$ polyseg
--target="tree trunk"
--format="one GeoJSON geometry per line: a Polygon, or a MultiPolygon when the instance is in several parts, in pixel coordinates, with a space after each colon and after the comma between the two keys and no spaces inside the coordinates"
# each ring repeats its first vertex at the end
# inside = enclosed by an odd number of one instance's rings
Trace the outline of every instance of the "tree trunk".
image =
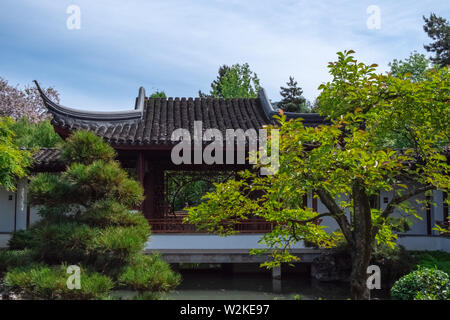
{"type": "Polygon", "coordinates": [[[368,288],[366,283],[367,279],[367,268],[369,264],[370,258],[370,249],[368,255],[366,249],[362,246],[357,246],[360,248],[353,248],[351,257],[352,259],[352,270],[350,278],[351,298],[354,300],[366,300],[370,299],[370,292],[368,288]]]}
{"type": "Polygon", "coordinates": [[[369,265],[371,257],[373,240],[372,235],[372,226],[371,211],[369,199],[365,192],[362,181],[356,180],[353,185],[353,199],[354,205],[353,209],[354,219],[353,223],[354,227],[353,234],[353,239],[351,247],[352,269],[350,280],[351,292],[352,299],[359,300],[366,300],[370,298],[370,292],[366,283],[368,274],[367,273],[367,268],[369,265]]]}

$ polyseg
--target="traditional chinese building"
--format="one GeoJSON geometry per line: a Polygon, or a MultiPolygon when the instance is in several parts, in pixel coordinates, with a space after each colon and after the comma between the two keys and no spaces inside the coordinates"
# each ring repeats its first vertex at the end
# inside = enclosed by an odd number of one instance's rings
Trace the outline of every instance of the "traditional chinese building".
{"type": "MultiPolygon", "coordinates": [[[[149,98],[145,96],[145,90],[141,87],[133,109],[119,112],[95,112],[68,108],[51,101],[36,83],[46,107],[52,115],[52,123],[56,132],[64,138],[71,134],[74,130],[83,129],[91,131],[104,139],[117,151],[119,160],[124,168],[130,168],[145,189],[145,199],[141,209],[153,227],[154,232],[165,230],[182,232],[183,228],[174,228],[174,224],[181,224],[181,220],[172,214],[167,196],[167,186],[170,173],[181,172],[207,176],[228,172],[232,174],[238,170],[250,167],[248,163],[237,164],[237,146],[223,143],[224,153],[231,151],[235,153],[231,162],[209,164],[193,159],[190,164],[174,164],[171,158],[172,147],[180,141],[173,141],[171,137],[173,132],[180,128],[189,130],[191,140],[196,137],[194,124],[201,122],[202,135],[208,129],[218,129],[225,139],[227,130],[241,130],[245,132],[252,129],[257,133],[265,126],[273,123],[273,115],[278,113],[273,109],[263,89],[257,98],[247,99],[187,98],[149,98]]],[[[289,118],[303,117],[305,126],[316,126],[325,122],[319,114],[304,114],[286,113],[289,118]]],[[[43,150],[36,158],[38,164],[56,160],[58,150],[43,150]]],[[[267,223],[251,221],[242,226],[244,232],[260,231],[269,227],[267,223]]],[[[204,148],[208,141],[202,140],[199,148],[204,148]]],[[[196,143],[192,140],[192,150],[196,143]]]]}
{"type": "MultiPolygon", "coordinates": [[[[190,163],[175,164],[171,156],[173,147],[180,141],[172,140],[172,133],[177,129],[186,129],[191,140],[196,140],[196,123],[200,121],[202,134],[209,129],[215,129],[226,137],[226,130],[253,130],[260,135],[260,129],[275,122],[273,116],[277,114],[262,88],[257,98],[247,99],[185,98],[146,98],[144,88],[140,88],[134,106],[128,110],[117,112],[96,112],[65,107],[50,100],[36,83],[46,107],[52,116],[52,123],[56,132],[64,138],[76,130],[81,129],[92,131],[110,144],[117,152],[119,161],[142,185],[145,191],[145,199],[140,209],[148,220],[154,234],[159,234],[158,238],[154,236],[149,249],[162,249],[198,250],[202,249],[219,250],[242,250],[248,252],[248,249],[258,247],[257,241],[261,234],[271,230],[271,224],[260,220],[250,219],[236,228],[243,234],[220,239],[216,236],[198,234],[193,226],[182,224],[183,212],[178,211],[168,197],[168,184],[175,175],[199,177],[208,177],[229,176],[242,169],[252,167],[248,162],[237,164],[236,161],[208,164],[192,158],[190,163]],[[196,233],[196,237],[187,237],[196,233]]],[[[422,250],[450,250],[450,239],[441,237],[432,228],[435,224],[448,218],[448,207],[443,200],[447,195],[440,191],[434,191],[433,199],[437,206],[429,206],[424,209],[419,208],[423,219],[415,221],[412,228],[398,241],[409,249],[422,250]]],[[[13,212],[0,220],[0,247],[3,235],[7,235],[12,231],[26,228],[38,219],[37,210],[26,205],[26,194],[27,180],[21,180],[16,192],[0,191],[0,205],[4,212],[13,212]]],[[[36,153],[33,171],[57,172],[64,169],[64,164],[58,160],[59,149],[41,149],[36,153]]],[[[304,126],[317,126],[326,122],[319,114],[285,113],[288,118],[303,118],[304,126]]],[[[317,199],[310,195],[303,200],[305,205],[320,213],[326,212],[325,206],[317,199]]],[[[394,195],[387,192],[381,192],[378,201],[378,205],[382,210],[394,195]]],[[[191,141],[192,150],[205,148],[209,142],[202,140],[199,146],[195,141],[191,141]]],[[[331,230],[338,227],[330,217],[325,217],[322,223],[329,226],[331,230]]],[[[232,146],[223,141],[223,152],[229,152],[232,146]]],[[[238,156],[239,148],[232,148],[234,161],[238,156]]],[[[424,200],[426,195],[419,195],[410,201],[424,200]]],[[[244,151],[248,152],[247,144],[244,151]]]]}

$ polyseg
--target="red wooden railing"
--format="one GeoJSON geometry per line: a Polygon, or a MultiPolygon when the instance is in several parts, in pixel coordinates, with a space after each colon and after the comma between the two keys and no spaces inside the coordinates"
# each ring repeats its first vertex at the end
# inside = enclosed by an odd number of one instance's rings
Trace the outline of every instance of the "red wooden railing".
{"type": "MultiPolygon", "coordinates": [[[[183,217],[167,217],[169,218],[157,219],[148,219],[149,223],[151,227],[152,233],[156,234],[167,233],[206,233],[206,231],[198,230],[196,226],[189,224],[183,223],[183,217]]],[[[248,219],[250,220],[245,220],[233,226],[234,230],[240,233],[265,233],[269,232],[274,228],[274,224],[266,221],[262,219],[248,219]]]]}

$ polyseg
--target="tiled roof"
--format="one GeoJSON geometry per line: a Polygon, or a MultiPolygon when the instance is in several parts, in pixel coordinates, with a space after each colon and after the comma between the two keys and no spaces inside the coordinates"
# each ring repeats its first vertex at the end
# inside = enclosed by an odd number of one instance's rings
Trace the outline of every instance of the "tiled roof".
{"type": "Polygon", "coordinates": [[[65,166],[59,158],[60,150],[55,148],[40,148],[33,156],[33,164],[32,171],[51,171],[63,168],[65,166]]]}
{"type": "MultiPolygon", "coordinates": [[[[274,122],[272,116],[277,113],[272,107],[263,90],[258,97],[250,99],[185,98],[147,98],[142,87],[139,92],[134,110],[122,112],[106,113],[83,111],[61,106],[49,100],[41,90],[41,95],[48,109],[53,115],[52,122],[54,126],[70,132],[79,129],[86,129],[94,132],[113,145],[169,145],[175,143],[171,141],[171,135],[174,130],[180,128],[188,129],[193,137],[194,129],[194,121],[202,121],[202,129],[216,128],[224,134],[226,129],[260,129],[264,126],[274,122]]],[[[303,117],[305,126],[316,126],[324,123],[323,118],[317,114],[307,114],[285,113],[290,118],[303,117]]]]}

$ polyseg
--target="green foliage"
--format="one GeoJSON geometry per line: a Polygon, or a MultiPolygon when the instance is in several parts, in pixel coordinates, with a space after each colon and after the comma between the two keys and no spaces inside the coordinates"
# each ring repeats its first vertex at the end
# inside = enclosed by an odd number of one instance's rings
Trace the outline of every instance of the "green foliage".
{"type": "Polygon", "coordinates": [[[14,123],[13,129],[16,134],[14,141],[17,146],[31,149],[38,148],[51,147],[55,147],[62,142],[61,137],[55,132],[53,127],[48,119],[40,122],[34,123],[30,122],[26,117],[24,117],[14,123]]]}
{"type": "Polygon", "coordinates": [[[286,112],[307,112],[309,111],[306,104],[306,99],[302,96],[303,90],[297,86],[297,83],[291,75],[289,78],[289,82],[286,83],[287,87],[280,87],[280,94],[283,98],[278,104],[279,108],[286,112]]]}
{"type": "Polygon", "coordinates": [[[40,173],[31,180],[29,187],[28,200],[31,205],[48,205],[45,210],[50,210],[50,207],[58,206],[67,203],[78,201],[79,198],[75,192],[75,188],[70,182],[65,179],[61,179],[61,176],[53,173],[40,173]],[[66,196],[72,193],[77,199],[68,197],[66,196]]]}
{"type": "Polygon", "coordinates": [[[210,91],[211,96],[218,98],[256,98],[259,90],[261,89],[257,74],[251,71],[247,62],[243,64],[235,64],[230,67],[226,66],[222,66],[219,70],[219,77],[211,85],[212,90],[210,91]]]}
{"type": "Polygon", "coordinates": [[[76,163],[88,165],[96,161],[101,160],[105,162],[112,161],[116,156],[115,150],[96,135],[88,131],[79,130],[75,132],[69,137],[67,138],[66,142],[61,149],[61,157],[64,162],[69,164],[76,163]]]}
{"type": "Polygon", "coordinates": [[[419,267],[418,270],[412,272],[404,276],[395,283],[391,290],[391,295],[393,299],[398,300],[450,300],[450,276],[441,270],[419,267]]]}
{"type": "Polygon", "coordinates": [[[372,253],[372,258],[371,263],[380,267],[381,273],[381,278],[383,282],[390,286],[401,277],[410,272],[414,269],[415,265],[415,260],[413,256],[402,246],[397,246],[393,248],[387,245],[381,244],[382,245],[375,246],[372,253]]]}
{"type": "Polygon", "coordinates": [[[400,78],[410,78],[411,80],[416,82],[424,80],[426,72],[430,69],[431,63],[429,59],[425,57],[425,55],[417,53],[415,50],[409,57],[404,60],[400,60],[394,59],[392,63],[389,63],[390,71],[392,76],[400,78]]]}
{"type": "Polygon", "coordinates": [[[0,276],[9,269],[18,267],[32,263],[33,259],[32,251],[28,250],[12,250],[0,249],[0,276]]]}
{"type": "Polygon", "coordinates": [[[107,162],[101,160],[97,160],[87,165],[75,162],[68,166],[65,172],[60,175],[45,173],[37,175],[30,183],[30,204],[37,205],[50,204],[54,206],[58,204],[80,204],[86,206],[91,205],[99,199],[112,199],[125,206],[132,207],[137,205],[143,200],[142,189],[138,182],[129,178],[127,172],[123,170],[118,162],[111,160],[107,162]]]}
{"type": "Polygon", "coordinates": [[[434,52],[435,56],[431,58],[433,62],[442,66],[450,66],[450,24],[445,18],[437,16],[433,13],[431,13],[429,18],[423,17],[425,24],[423,28],[428,35],[434,42],[428,45],[424,45],[424,48],[429,52],[434,52]]]}
{"type": "MultiPolygon", "coordinates": [[[[68,163],[65,171],[59,174],[43,173],[33,177],[29,186],[29,204],[41,206],[39,213],[42,219],[26,231],[15,233],[10,242],[11,247],[29,249],[33,256],[33,261],[39,265],[23,269],[11,269],[7,275],[11,290],[23,290],[33,298],[70,299],[94,299],[103,298],[114,287],[119,287],[119,277],[132,262],[143,258],[143,248],[151,233],[148,223],[142,214],[132,209],[139,205],[143,198],[143,190],[137,181],[131,179],[115,159],[115,151],[101,139],[92,133],[80,131],[73,134],[62,147],[61,157],[68,163]],[[61,273],[65,263],[82,266],[82,290],[78,292],[69,291],[65,287],[66,274],[61,273]]],[[[146,285],[150,288],[173,288],[170,283],[162,284],[171,271],[168,265],[162,261],[154,263],[156,269],[166,267],[166,274],[155,272],[148,280],[153,282],[146,285]]],[[[152,273],[152,269],[145,272],[152,273]]]]}
{"type": "Polygon", "coordinates": [[[99,199],[113,199],[119,203],[129,207],[137,206],[143,199],[142,192],[142,188],[137,181],[129,179],[127,173],[121,168],[119,163],[115,161],[96,160],[89,164],[73,163],[66,170],[62,178],[69,183],[74,190],[77,190],[78,194],[75,199],[81,203],[87,205],[99,199]]]}
{"type": "Polygon", "coordinates": [[[31,154],[26,150],[22,150],[14,143],[15,134],[13,130],[14,127],[14,123],[12,119],[8,117],[0,117],[0,186],[8,190],[15,190],[15,185],[16,179],[24,177],[27,173],[26,169],[31,163],[31,154]]]}
{"type": "Polygon", "coordinates": [[[180,283],[181,279],[179,275],[172,272],[166,263],[162,262],[159,256],[155,255],[150,256],[138,256],[126,267],[121,275],[120,274],[119,281],[122,286],[131,288],[136,291],[166,291],[176,286],[180,283]]]}
{"type": "MultiPolygon", "coordinates": [[[[290,120],[282,113],[274,117],[279,124],[266,129],[279,129],[279,163],[273,175],[262,176],[255,170],[241,172],[238,179],[216,184],[216,191],[205,194],[205,202],[189,210],[188,221],[204,229],[224,234],[232,233],[232,225],[255,216],[275,223],[275,229],[262,237],[261,243],[272,249],[271,260],[264,264],[269,267],[297,259],[287,250],[299,241],[308,241],[322,247],[331,247],[344,236],[352,251],[352,259],[355,264],[360,263],[362,267],[353,269],[352,278],[353,298],[364,298],[368,296],[365,281],[366,274],[357,270],[365,270],[367,260],[361,257],[370,257],[374,243],[394,246],[399,221],[391,216],[395,208],[402,207],[408,199],[427,190],[449,188],[449,168],[446,157],[442,155],[442,146],[449,143],[450,131],[448,98],[450,94],[450,76],[448,68],[427,71],[424,81],[414,82],[409,79],[376,74],[375,64],[369,65],[357,61],[351,51],[339,52],[337,61],[328,63],[332,81],[320,85],[321,93],[318,99],[319,111],[330,119],[331,124],[314,128],[303,126],[302,119],[290,120]],[[301,205],[304,195],[314,193],[329,211],[319,214],[301,205]],[[372,206],[369,200],[382,190],[394,192],[394,197],[383,211],[372,206]],[[400,152],[389,147],[392,132],[405,133],[405,148],[400,152]],[[327,215],[336,221],[341,230],[330,232],[320,224],[320,219],[327,215]]],[[[411,207],[407,213],[418,216],[411,207]]],[[[264,166],[258,163],[255,169],[264,166]]]]}
{"type": "Polygon", "coordinates": [[[22,250],[26,249],[33,240],[33,236],[29,229],[27,230],[19,230],[14,232],[8,242],[8,246],[10,250],[22,250]]]}
{"type": "Polygon", "coordinates": [[[67,262],[73,264],[80,262],[86,262],[89,258],[89,254],[88,250],[90,246],[96,230],[90,228],[86,225],[80,224],[74,221],[63,222],[59,223],[45,223],[45,221],[36,226],[32,231],[33,235],[33,242],[34,246],[30,248],[35,251],[43,261],[49,264],[57,264],[63,262],[67,262]]]}
{"type": "Polygon", "coordinates": [[[151,97],[149,98],[163,98],[163,99],[167,98],[167,97],[164,91],[160,91],[158,90],[149,96],[151,97]]]}
{"type": "Polygon", "coordinates": [[[95,251],[97,255],[103,255],[107,257],[113,256],[118,258],[123,261],[125,261],[129,257],[143,250],[145,242],[150,234],[148,230],[144,233],[136,227],[106,227],[93,238],[95,251]]]}
{"type": "Polygon", "coordinates": [[[444,272],[450,275],[450,253],[442,251],[422,251],[418,252],[414,252],[413,255],[415,256],[418,265],[423,267],[430,268],[435,268],[444,272]]]}
{"type": "Polygon", "coordinates": [[[10,291],[20,293],[27,297],[42,299],[85,300],[90,299],[102,299],[107,297],[114,284],[113,280],[106,276],[86,269],[81,269],[81,289],[69,289],[67,285],[67,280],[68,276],[66,271],[68,266],[65,264],[58,266],[48,266],[36,264],[17,268],[7,273],[4,279],[5,285],[10,291]]]}
{"type": "Polygon", "coordinates": [[[94,226],[105,228],[111,226],[119,226],[126,227],[133,226],[138,227],[144,231],[141,232],[145,233],[148,232],[148,223],[144,216],[140,214],[133,213],[124,205],[112,200],[106,200],[102,201],[97,201],[81,215],[76,218],[79,222],[94,226]]]}
{"type": "Polygon", "coordinates": [[[166,171],[167,183],[167,196],[168,202],[173,211],[183,210],[187,204],[190,206],[195,206],[201,203],[203,195],[208,192],[213,191],[215,182],[223,182],[232,176],[232,173],[220,172],[215,172],[211,174],[192,174],[192,172],[184,171],[166,171]]]}

